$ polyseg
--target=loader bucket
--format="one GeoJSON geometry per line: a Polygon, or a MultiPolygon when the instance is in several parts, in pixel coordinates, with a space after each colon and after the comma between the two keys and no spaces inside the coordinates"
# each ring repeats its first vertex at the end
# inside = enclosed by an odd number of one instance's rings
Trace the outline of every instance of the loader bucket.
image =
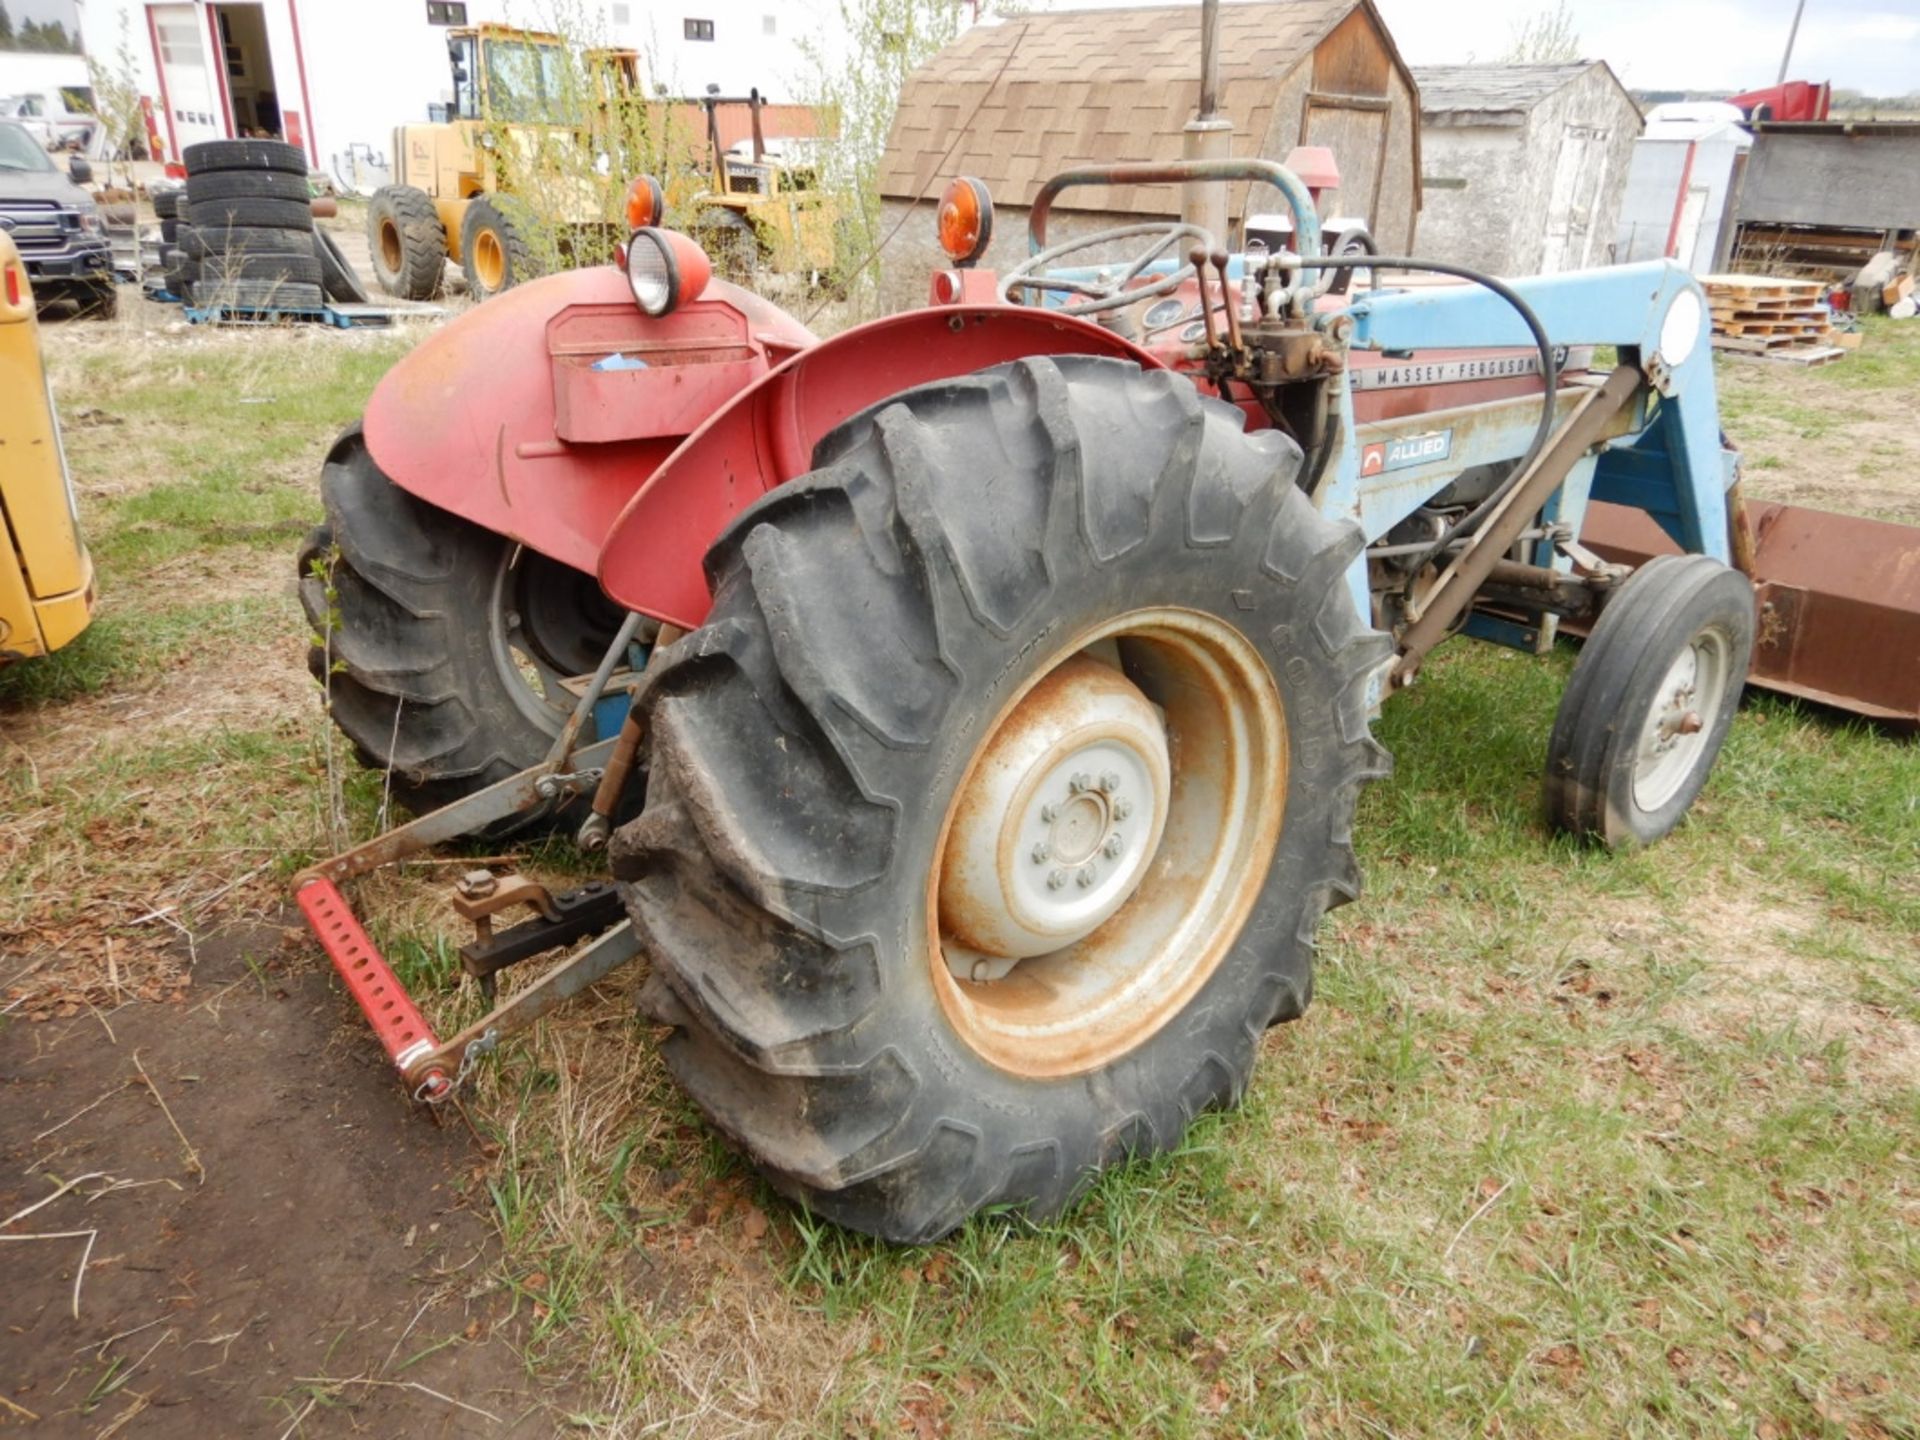
{"type": "MultiPolygon", "coordinates": [[[[1775,503],[1749,501],[1744,508],[1753,536],[1751,575],[1756,587],[1759,619],[1749,681],[1755,685],[1884,721],[1920,724],[1920,528],[1775,503]]],[[[1680,553],[1677,546],[1645,511],[1595,501],[1589,508],[1580,541],[1608,560],[1637,566],[1655,555],[1680,553]]]]}

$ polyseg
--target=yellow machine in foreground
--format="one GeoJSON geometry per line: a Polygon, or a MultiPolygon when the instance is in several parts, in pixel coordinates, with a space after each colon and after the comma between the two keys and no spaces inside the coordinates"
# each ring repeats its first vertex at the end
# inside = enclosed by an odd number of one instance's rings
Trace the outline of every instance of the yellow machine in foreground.
{"type": "Polygon", "coordinates": [[[462,266],[471,295],[484,299],[536,274],[542,266],[532,233],[533,218],[566,231],[593,228],[612,241],[625,235],[613,225],[618,199],[617,181],[596,171],[592,158],[606,151],[608,136],[595,132],[617,123],[618,106],[636,87],[638,52],[610,49],[587,52],[580,68],[558,35],[493,24],[448,31],[454,99],[444,118],[395,128],[394,182],[374,193],[368,219],[372,265],[381,288],[408,299],[427,299],[438,292],[448,258],[462,266]],[[529,173],[537,177],[538,195],[523,193],[529,173]]]}
{"type": "Polygon", "coordinates": [[[722,271],[738,281],[749,283],[760,268],[817,277],[833,267],[839,208],[837,199],[821,187],[816,158],[804,148],[819,143],[812,140],[765,140],[761,115],[766,103],[756,88],[745,99],[704,96],[712,188],[686,202],[694,212],[693,230],[722,271]],[[722,147],[717,107],[730,104],[746,104],[752,117],[750,155],[722,147]]]}
{"type": "Polygon", "coordinates": [[[0,665],[47,654],[71,642],[89,623],[94,603],[92,562],[82,541],[52,399],[41,360],[34,300],[19,253],[7,232],[0,229],[0,532],[0,647],[0,665]]]}

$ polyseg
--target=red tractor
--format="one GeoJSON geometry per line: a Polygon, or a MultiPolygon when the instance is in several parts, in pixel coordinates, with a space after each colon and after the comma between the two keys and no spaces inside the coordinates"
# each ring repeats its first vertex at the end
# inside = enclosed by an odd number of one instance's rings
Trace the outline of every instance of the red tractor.
{"type": "MultiPolygon", "coordinates": [[[[298,876],[297,899],[414,1093],[438,1101],[506,1034],[636,956],[650,965],[640,1004],[670,1031],[664,1058],[701,1110],[781,1190],[844,1225],[904,1241],[934,1238],[988,1205],[1054,1214],[1103,1166],[1174,1145],[1198,1112],[1242,1096],[1263,1030],[1306,1009],[1316,924],[1361,885],[1350,837],[1358,788],[1389,770],[1369,717],[1456,630],[1543,650],[1563,619],[1590,632],[1547,749],[1549,810],[1562,827],[1612,845],[1656,840],[1686,813],[1730,723],[1753,654],[1755,549],[1720,441],[1700,289],[1666,262],[1527,282],[1388,289],[1387,270],[1448,268],[1367,253],[1326,256],[1306,188],[1270,161],[1197,162],[1069,173],[1048,183],[1031,214],[1032,259],[998,277],[976,267],[992,222],[982,187],[956,181],[937,219],[952,268],[933,276],[933,304],[819,340],[777,307],[716,277],[694,241],[654,226],[658,187],[637,181],[622,265],[536,279],[462,316],[397,364],[325,464],[325,515],[300,564],[334,719],[420,819],[298,876]],[[451,1041],[434,1037],[351,913],[341,883],[451,836],[558,826],[610,857],[613,880],[562,892],[481,870],[461,880],[455,903],[477,926],[463,962],[488,995],[502,967],[598,935],[451,1041]],[[1130,226],[1049,247],[1050,204],[1071,184],[1271,183],[1291,211],[1290,250],[1225,249],[1185,222],[1130,226]],[[1581,543],[1607,502],[1640,511],[1668,554],[1633,569],[1581,543]]],[[[1796,623],[1818,627],[1848,601],[1801,594],[1796,623]]]]}

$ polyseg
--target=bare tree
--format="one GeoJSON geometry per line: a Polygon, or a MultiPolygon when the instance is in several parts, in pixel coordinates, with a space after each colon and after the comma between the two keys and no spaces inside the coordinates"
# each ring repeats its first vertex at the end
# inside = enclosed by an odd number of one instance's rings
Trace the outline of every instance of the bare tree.
{"type": "Polygon", "coordinates": [[[1575,28],[1567,0],[1561,0],[1552,8],[1538,11],[1513,30],[1508,48],[1500,57],[1501,63],[1520,64],[1569,62],[1580,58],[1580,38],[1575,28]]]}

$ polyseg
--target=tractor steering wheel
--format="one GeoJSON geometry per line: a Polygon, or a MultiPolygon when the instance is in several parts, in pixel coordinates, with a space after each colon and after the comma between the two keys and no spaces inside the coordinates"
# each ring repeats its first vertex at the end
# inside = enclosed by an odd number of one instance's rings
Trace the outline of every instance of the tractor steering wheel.
{"type": "Polygon", "coordinates": [[[1183,222],[1159,222],[1108,228],[1059,243],[1027,258],[1002,277],[997,290],[1000,301],[1014,304],[1014,291],[1055,291],[1084,297],[1057,307],[1058,313],[1081,317],[1098,314],[1175,291],[1185,282],[1188,270],[1183,257],[1171,273],[1140,287],[1128,287],[1176,241],[1191,238],[1211,250],[1215,241],[1208,230],[1183,222]],[[1043,271],[1076,253],[1116,242],[1149,236],[1159,237],[1136,256],[1117,279],[1091,281],[1044,275],[1043,271]]]}

